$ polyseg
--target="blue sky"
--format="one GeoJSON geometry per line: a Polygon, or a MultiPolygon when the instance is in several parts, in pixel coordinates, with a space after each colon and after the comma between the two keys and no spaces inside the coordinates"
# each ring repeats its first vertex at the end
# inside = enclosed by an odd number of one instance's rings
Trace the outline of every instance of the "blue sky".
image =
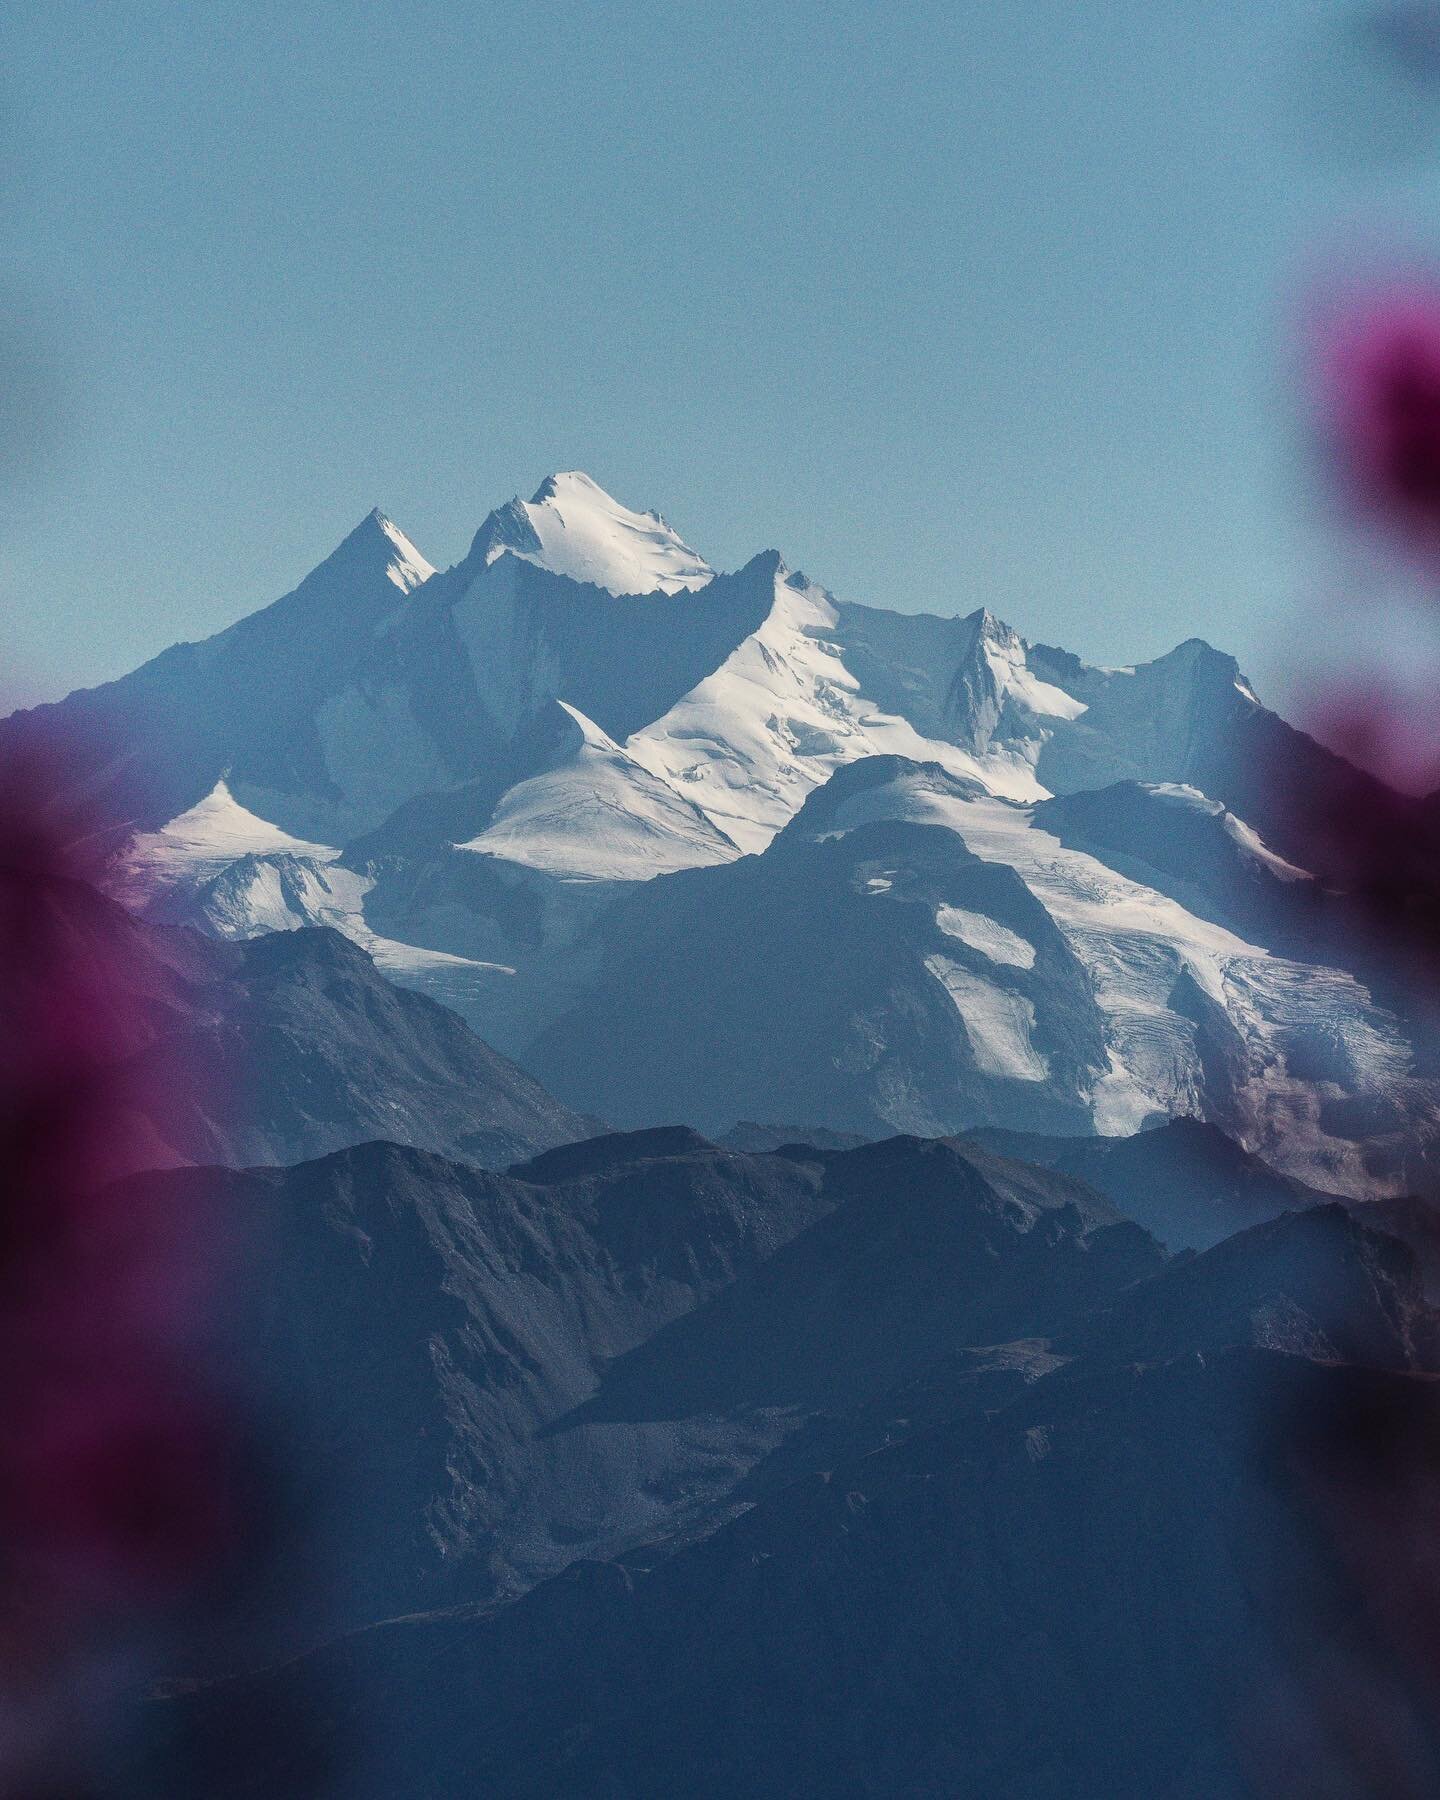
{"type": "Polygon", "coordinates": [[[1323,0],[853,4],[320,5],[11,3],[2,102],[9,327],[0,347],[19,421],[0,445],[9,492],[1,549],[11,696],[47,695],[119,673],[178,637],[200,637],[287,590],[377,503],[440,565],[459,557],[487,509],[556,468],[583,467],[630,505],[658,507],[712,562],[731,567],[768,545],[846,598],[946,613],[987,603],[1025,632],[1104,661],[1134,661],[1197,631],[1234,650],[1262,681],[1279,664],[1320,560],[1286,370],[1288,325],[1306,272],[1357,235],[1426,252],[1440,235],[1439,126],[1399,73],[1354,47],[1355,9],[1323,0]]]}

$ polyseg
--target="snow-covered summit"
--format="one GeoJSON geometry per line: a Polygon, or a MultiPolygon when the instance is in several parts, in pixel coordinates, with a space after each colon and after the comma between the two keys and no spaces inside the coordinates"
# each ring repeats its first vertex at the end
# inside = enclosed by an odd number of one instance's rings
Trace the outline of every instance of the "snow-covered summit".
{"type": "Polygon", "coordinates": [[[434,568],[399,527],[376,507],[361,523],[355,535],[379,536],[385,551],[385,572],[388,579],[403,593],[410,593],[436,572],[434,568]]]}
{"type": "Polygon", "coordinates": [[[514,555],[560,575],[607,589],[614,594],[672,593],[703,587],[715,573],[656,512],[638,512],[624,507],[582,471],[568,471],[549,476],[528,503],[516,498],[489,515],[476,537],[470,556],[489,564],[504,554],[514,555]]]}
{"type": "Polygon", "coordinates": [[[209,878],[243,857],[284,855],[326,862],[338,855],[335,849],[300,839],[252,812],[237,801],[224,777],[199,801],[158,830],[135,835],[122,862],[122,890],[130,883],[140,890],[182,873],[192,880],[209,878]]]}
{"type": "MultiPolygon", "coordinates": [[[[377,581],[387,582],[407,596],[437,572],[407,535],[378,506],[367,513],[293,591],[310,597],[318,592],[343,602],[344,595],[362,590],[373,597],[377,581]]],[[[288,608],[290,595],[274,605],[288,608]]]]}
{"type": "MultiPolygon", "coordinates": [[[[1260,705],[1232,658],[1194,638],[1152,662],[1107,669],[1023,636],[991,613],[905,614],[838,598],[767,551],[717,575],[655,514],[631,512],[576,472],[492,513],[468,557],[439,575],[383,513],[370,513],[291,593],[200,645],[179,645],[119,682],[8,723],[9,742],[82,744],[77,776],[117,837],[112,887],[147,915],[231,938],[319,923],[346,932],[393,973],[460,1007],[503,1050],[522,1055],[591,998],[604,1028],[601,973],[631,938],[643,989],[649,921],[695,959],[719,1061],[697,1062],[670,987],[650,1013],[635,992],[617,1002],[676,1088],[675,1116],[712,1112],[732,1064],[771,1078],[776,965],[809,972],[782,990],[809,1036],[794,1042],[796,1116],[850,1129],[956,1130],[985,1117],[1039,1130],[1127,1131],[1168,1113],[1209,1118],[1309,1178],[1369,1180],[1369,1123],[1440,1105],[1409,1067],[1404,1031],[1359,986],[1370,972],[1332,898],[1313,820],[1337,778],[1333,757],[1260,705]],[[1365,1101],[1345,1128],[1336,1095],[1365,1101]]],[[[568,1065],[586,1105],[604,1111],[584,1059],[568,1065]]],[[[763,1102],[727,1089],[730,1117],[763,1102]]]]}
{"type": "Polygon", "coordinates": [[[1085,703],[1036,675],[1029,662],[1029,645],[1013,628],[984,608],[962,621],[974,634],[958,665],[946,701],[947,719],[955,735],[984,751],[997,739],[1024,739],[1043,735],[1042,720],[1073,720],[1086,710],[1085,703]]]}
{"type": "Polygon", "coordinates": [[[645,881],[656,875],[733,860],[741,852],[695,803],[640,763],[575,706],[557,700],[556,742],[548,767],[506,792],[486,830],[459,848],[575,880],[645,881]]]}

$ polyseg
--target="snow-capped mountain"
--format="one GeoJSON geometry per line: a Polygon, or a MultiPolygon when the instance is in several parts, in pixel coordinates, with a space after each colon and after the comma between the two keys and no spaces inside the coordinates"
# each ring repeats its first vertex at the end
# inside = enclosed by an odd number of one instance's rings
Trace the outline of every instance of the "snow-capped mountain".
{"type": "Polygon", "coordinates": [[[982,1123],[1075,1133],[1131,1134],[1172,1115],[1202,1115],[1321,1188],[1360,1193],[1381,1174],[1375,1132],[1397,1102],[1427,1103],[1401,1023],[1350,975],[1277,955],[1043,828],[1044,807],[1011,803],[937,766],[874,758],[838,772],[764,853],[713,875],[654,882],[601,925],[604,972],[577,1006],[543,1032],[528,1053],[543,1080],[625,1125],[655,1111],[693,1117],[702,1128],[768,1107],[837,1129],[948,1134],[982,1123]],[[1342,1092],[1372,1115],[1364,1154],[1326,1103],[1342,1092]]]}
{"type": "Polygon", "coordinates": [[[620,505],[583,472],[573,471],[549,476],[528,504],[517,497],[490,515],[476,540],[476,549],[487,564],[507,553],[583,583],[599,586],[615,594],[671,593],[706,586],[715,573],[655,512],[637,513],[620,505]]]}
{"type": "Polygon", "coordinates": [[[968,730],[926,737],[901,706],[893,710],[876,701],[848,665],[841,612],[829,595],[774,556],[763,559],[774,590],[764,620],[715,671],[629,742],[632,755],[688,795],[747,852],[760,851],[796,812],[808,794],[838,767],[871,755],[933,756],[958,774],[980,778],[993,791],[1030,799],[1042,793],[1022,752],[968,730]]]}
{"type": "Polygon", "coordinates": [[[3,722],[4,740],[58,756],[116,844],[110,884],[137,910],[234,938],[307,924],[331,924],[362,944],[391,976],[442,996],[506,1053],[535,1059],[568,1104],[638,1125],[677,1117],[718,1129],[738,1117],[799,1118],[837,1130],[952,1131],[975,1125],[1115,1134],[1179,1113],[1213,1119],[1299,1177],[1350,1192],[1403,1180],[1375,1145],[1434,1107],[1394,992],[1374,989],[1338,918],[1309,799],[1343,764],[1264,708],[1232,659],[1195,638],[1147,665],[1106,670],[1025,638],[983,609],[954,617],[897,613],[838,599],[766,550],[733,574],[717,573],[656,514],[632,511],[575,472],[491,513],[460,563],[436,573],[398,528],[374,512],[292,594],[200,645],[179,645],[123,680],[3,722]]]}

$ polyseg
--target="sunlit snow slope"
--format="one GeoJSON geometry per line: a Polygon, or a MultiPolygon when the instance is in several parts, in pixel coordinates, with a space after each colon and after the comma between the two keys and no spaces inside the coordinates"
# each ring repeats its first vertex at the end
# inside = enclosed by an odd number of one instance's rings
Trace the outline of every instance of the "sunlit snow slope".
{"type": "Polygon", "coordinates": [[[656,512],[635,512],[619,504],[586,474],[576,471],[549,476],[528,504],[516,498],[492,515],[485,529],[484,553],[488,562],[509,553],[573,580],[602,587],[617,595],[677,591],[702,587],[715,573],[656,512]]]}
{"type": "Polygon", "coordinates": [[[575,471],[491,512],[462,561],[438,573],[385,515],[372,512],[293,593],[202,644],[178,646],[123,680],[0,724],[10,746],[60,747],[118,844],[111,885],[135,908],[232,938],[326,922],[365,945],[396,978],[435,990],[510,1055],[546,1054],[569,1079],[564,1043],[600,1007],[592,1055],[574,1061],[571,1103],[605,1113],[601,1061],[641,1015],[665,1116],[720,1124],[727,1094],[753,1118],[796,1068],[792,1116],[842,1129],[959,1129],[974,1122],[1124,1134],[1171,1113],[1203,1115],[1324,1186],[1401,1180],[1377,1145],[1437,1111],[1401,993],[1374,995],[1313,871],[1305,795],[1334,774],[1335,759],[1265,709],[1231,658],[1194,638],[1149,664],[1106,670],[1025,638],[982,607],[949,616],[898,613],[838,599],[767,551],[720,575],[657,514],[629,509],[575,471]],[[788,1062],[773,1061],[776,993],[783,986],[788,1062]],[[726,1086],[735,1068],[768,1069],[769,1090],[726,1086]],[[645,934],[675,934],[671,966],[645,934]],[[746,931],[719,914],[761,908],[746,931]],[[1005,871],[1004,890],[987,887],[978,866],[1005,871]]]}

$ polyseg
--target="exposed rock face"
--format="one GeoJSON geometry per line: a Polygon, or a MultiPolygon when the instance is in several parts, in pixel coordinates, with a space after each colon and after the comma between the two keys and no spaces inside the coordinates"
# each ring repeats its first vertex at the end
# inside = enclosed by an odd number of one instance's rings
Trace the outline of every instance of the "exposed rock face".
{"type": "MultiPolygon", "coordinates": [[[[538,1432],[542,1446],[706,1417],[750,1471],[698,1509],[684,1481],[669,1492],[673,1531],[597,1556],[577,1541],[572,1566],[508,1604],[434,1612],[361,1631],[275,1672],[179,1690],[152,1708],[151,1793],[317,1791],[320,1755],[344,1796],[790,1794],[1218,1797],[1319,1790],[1361,1800],[1383,1755],[1423,1792],[1440,1769],[1412,1627],[1393,1580],[1397,1559],[1423,1593],[1440,1406],[1435,1329],[1410,1253],[1331,1206],[1283,1218],[1173,1263],[1076,1186],[982,1153],[900,1140],[850,1152],[728,1158],[678,1131],[552,1152],[505,1183],[378,1147],[266,1180],[291,1262],[309,1265],[297,1317],[329,1291],[322,1340],[341,1363],[374,1313],[365,1284],[384,1282],[398,1337],[359,1363],[345,1416],[383,1467],[389,1415],[443,1434],[420,1468],[453,1470],[466,1426],[493,1447],[568,1365],[592,1397],[538,1432]],[[1361,1691],[1373,1706],[1348,1739],[1332,1730],[1341,1697],[1361,1691]],[[754,1424],[778,1400],[787,1420],[767,1451],[754,1424]],[[1368,1575],[1384,1510],[1386,1583],[1368,1575]],[[565,1313],[591,1322],[574,1337],[555,1327],[565,1313]]],[[[588,1457],[584,1490],[597,1509],[617,1474],[588,1457]]],[[[392,1480],[396,1522],[423,1494],[392,1480]]],[[[654,1480],[630,1454],[625,1479],[654,1480]]]]}
{"type": "Polygon", "coordinates": [[[588,1095],[587,1105],[624,1124],[666,1114],[718,1130],[736,1118],[777,1112],[843,1131],[945,1133],[982,1119],[1042,1129],[1084,1131],[1089,1115],[1084,1096],[1104,1065],[1102,1024],[1084,971],[1053,922],[1011,869],[982,862],[951,832],[902,820],[871,823],[839,837],[810,833],[806,812],[762,857],[649,883],[605,925],[601,976],[577,1007],[548,1029],[532,1048],[533,1065],[558,1093],[588,1095]],[[968,926],[1005,946],[1000,960],[958,934],[968,926]]]}
{"type": "Polygon", "coordinates": [[[426,996],[402,990],[383,978],[366,952],[331,929],[303,929],[225,944],[192,931],[145,925],[81,882],[55,882],[43,896],[78,957],[101,957],[136,999],[133,1030],[119,1052],[136,1072],[135,1093],[153,1097],[142,1154],[145,1165],[222,1162],[237,1165],[289,1162],[381,1136],[493,1165],[590,1133],[597,1122],[560,1105],[530,1076],[486,1045],[455,1015],[426,996]]]}
{"type": "MultiPolygon", "coordinates": [[[[287,1170],[195,1171],[137,1179],[128,1205],[187,1205],[244,1246],[226,1352],[251,1366],[271,1413],[314,1421],[323,1455],[303,1429],[285,1455],[302,1489],[333,1487],[333,1533],[322,1554],[345,1573],[329,1628],[444,1602],[511,1595],[583,1555],[613,1556],[663,1533],[718,1519],[759,1460],[814,1415],[860,1403],[962,1346],[1055,1329],[1164,1260],[1158,1245],[1073,1182],[975,1150],[904,1138],[851,1151],[736,1155],[678,1128],[577,1142],[496,1175],[395,1145],[369,1144],[287,1170]]],[[[314,1615],[290,1627],[313,1639],[325,1633],[314,1615]]]]}

